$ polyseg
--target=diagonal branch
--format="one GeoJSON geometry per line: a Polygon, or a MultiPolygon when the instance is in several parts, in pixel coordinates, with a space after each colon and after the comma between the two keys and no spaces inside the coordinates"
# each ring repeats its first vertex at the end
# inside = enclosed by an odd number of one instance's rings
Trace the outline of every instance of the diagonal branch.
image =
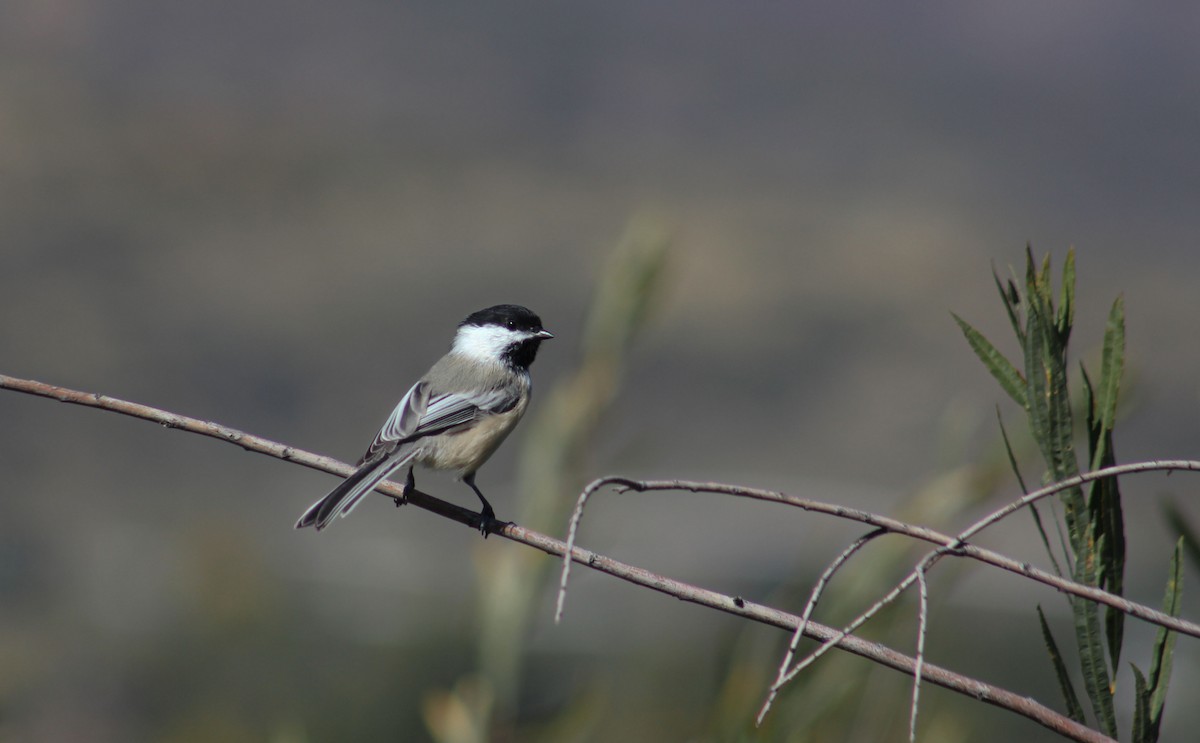
{"type": "MultiPolygon", "coordinates": [[[[537,548],[553,556],[570,555],[570,561],[682,600],[793,632],[801,623],[801,617],[767,606],[672,579],[635,566],[629,565],[579,547],[569,547],[564,542],[516,525],[510,525],[498,533],[505,537],[537,548]]],[[[1112,739],[1044,706],[1035,700],[926,662],[921,666],[921,677],[924,681],[1021,715],[1069,739],[1091,743],[1115,743],[1112,739]]],[[[836,639],[836,647],[912,677],[916,671],[916,659],[879,644],[850,635],[836,639]]],[[[823,642],[838,638],[839,630],[808,620],[805,636],[823,642]]]]}
{"type": "MultiPolygon", "coordinates": [[[[506,538],[557,556],[569,555],[570,560],[621,579],[683,600],[786,630],[795,630],[802,622],[801,617],[780,610],[678,581],[566,543],[512,523],[495,532],[506,538]]],[[[233,443],[245,449],[341,476],[349,474],[353,468],[342,462],[221,425],[98,394],[80,391],[0,374],[0,387],[56,400],[111,411],[233,443]]],[[[919,676],[925,681],[1022,715],[1068,738],[1089,743],[1111,742],[1111,739],[1056,712],[1031,699],[929,663],[922,663],[919,676]]],[[[911,676],[917,672],[917,660],[884,646],[852,636],[838,637],[839,630],[808,620],[804,635],[823,642],[834,640],[838,648],[911,676]]],[[[410,492],[409,503],[474,528],[477,514],[423,493],[410,492]]],[[[402,496],[402,486],[386,482],[376,489],[394,499],[402,496]]]]}
{"type": "MultiPolygon", "coordinates": [[[[1089,481],[1135,472],[1187,470],[1200,470],[1200,463],[1188,460],[1161,460],[1113,466],[1073,476],[1034,491],[980,519],[947,543],[930,552],[901,582],[840,630],[835,637],[828,640],[798,663],[778,682],[771,688],[774,692],[781,684],[790,682],[805,668],[835,646],[838,638],[850,635],[917,581],[922,580],[925,572],[946,555],[964,554],[965,540],[1023,507],[1032,504],[1038,500],[1089,481]]],[[[1125,600],[1103,591],[1099,591],[1106,598],[1101,602],[1112,605],[1129,613],[1165,627],[1169,624],[1171,628],[1196,637],[1195,624],[1125,600]]],[[[1066,581],[1073,586],[1065,591],[1081,595],[1075,587],[1098,591],[1087,586],[1066,581]]],[[[1047,574],[1047,578],[1062,579],[1047,574]]]]}
{"type": "MultiPolygon", "coordinates": [[[[1129,600],[1106,591],[1069,580],[998,553],[963,541],[1029,503],[1078,484],[1103,477],[1138,472],[1183,470],[1200,471],[1200,460],[1159,460],[1115,466],[1080,475],[1032,492],[981,519],[956,537],[873,513],[840,505],[798,497],[780,492],[719,483],[678,480],[640,481],[618,476],[607,476],[590,483],[580,497],[571,521],[571,533],[577,528],[583,506],[590,495],[606,485],[639,492],[677,490],[727,495],[784,504],[804,510],[856,521],[894,533],[938,545],[937,554],[967,557],[1042,583],[1059,591],[1113,607],[1129,615],[1174,631],[1200,638],[1200,625],[1129,600]]],[[[911,576],[905,588],[915,583],[915,576],[911,576]]],[[[569,534],[568,544],[574,544],[569,534]]],[[[569,567],[564,563],[564,574],[569,567]]],[[[563,599],[560,588],[560,606],[563,599]]]]}

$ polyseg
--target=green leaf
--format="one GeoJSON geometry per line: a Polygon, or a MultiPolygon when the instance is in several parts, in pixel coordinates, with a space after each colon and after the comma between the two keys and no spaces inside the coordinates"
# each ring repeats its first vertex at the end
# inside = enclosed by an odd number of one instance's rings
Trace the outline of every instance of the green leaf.
{"type": "MultiPolygon", "coordinates": [[[[1073,424],[1066,379],[1065,348],[1060,345],[1046,303],[1031,296],[1028,311],[1025,357],[1025,376],[1027,383],[1031,431],[1040,448],[1054,482],[1073,477],[1079,473],[1073,442],[1073,424]]],[[[1087,536],[1081,527],[1084,503],[1081,488],[1074,487],[1063,491],[1060,498],[1064,504],[1069,536],[1077,556],[1086,549],[1087,536]]]]}
{"type": "MultiPolygon", "coordinates": [[[[1046,461],[1050,479],[1057,481],[1078,475],[1078,464],[1074,449],[1073,421],[1067,386],[1066,349],[1055,322],[1048,282],[1049,262],[1044,260],[1041,275],[1036,272],[1030,251],[1027,255],[1028,302],[1025,353],[1025,375],[1028,383],[1029,413],[1031,428],[1046,461]]],[[[1077,599],[1071,601],[1075,632],[1085,690],[1102,731],[1111,737],[1116,737],[1116,724],[1110,680],[1098,609],[1094,603],[1077,599]]],[[[1064,491],[1061,497],[1073,554],[1072,575],[1075,580],[1086,585],[1097,585],[1098,555],[1082,489],[1075,487],[1064,491]]]]}
{"type": "Polygon", "coordinates": [[[1040,314],[1031,301],[1028,313],[1026,343],[1024,351],[1025,361],[1025,377],[1027,381],[1027,395],[1031,432],[1051,471],[1051,476],[1057,479],[1053,462],[1057,458],[1050,443],[1055,437],[1051,415],[1051,391],[1050,372],[1044,360],[1047,353],[1047,342],[1040,314]]]}
{"type": "Polygon", "coordinates": [[[1008,281],[1006,286],[1002,283],[993,264],[993,277],[1005,308],[1014,332],[1020,343],[1024,345],[1024,331],[1021,326],[1019,310],[1020,295],[1012,281],[1008,281]]]}
{"type": "Polygon", "coordinates": [[[1017,462],[1015,454],[1005,426],[999,406],[997,406],[996,411],[998,423],[1009,462],[1023,494],[1028,494],[1029,490],[1026,484],[1017,462]]]}
{"type": "MultiPolygon", "coordinates": [[[[1006,453],[1011,467],[1016,477],[1022,492],[1027,494],[1029,491],[1021,472],[1005,426],[999,406],[997,406],[996,413],[1006,453]]],[[[1059,577],[1063,576],[1063,572],[1049,543],[1048,535],[1036,503],[1030,503],[1029,509],[1048,556],[1055,572],[1059,577]]]]}
{"type": "MultiPolygon", "coordinates": [[[[1103,345],[1101,369],[1095,404],[1099,424],[1105,432],[1110,432],[1114,429],[1119,392],[1125,361],[1125,331],[1123,298],[1119,295],[1111,307],[1107,323],[1103,345]]],[[[1092,469],[1096,469],[1103,454],[1103,448],[1093,458],[1092,469]]]]}
{"type": "MultiPolygon", "coordinates": [[[[1068,385],[1067,348],[1075,320],[1076,266],[1074,250],[1068,251],[1055,303],[1049,254],[1036,261],[1031,246],[1026,246],[1024,306],[1018,306],[1016,287],[1010,284],[1008,292],[992,271],[1010,320],[1020,342],[1023,365],[1013,366],[963,320],[955,318],[977,354],[1014,400],[1023,399],[1011,389],[1023,380],[1025,405],[1030,429],[1047,467],[1045,482],[1063,481],[1079,474],[1080,463],[1075,450],[1076,432],[1068,385]]],[[[1064,508],[1062,520],[1053,519],[1064,546],[1067,572],[1077,582],[1121,593],[1125,554],[1123,515],[1116,480],[1105,479],[1084,487],[1067,488],[1058,497],[1064,508]]],[[[1112,680],[1118,666],[1123,638],[1124,616],[1107,609],[1102,622],[1099,605],[1073,598],[1070,603],[1084,687],[1098,726],[1107,736],[1117,737],[1112,680]]],[[[1112,442],[1112,429],[1124,360],[1124,305],[1119,299],[1109,316],[1100,383],[1095,388],[1084,374],[1087,397],[1086,431],[1090,466],[1115,463],[1112,442]]],[[[1043,631],[1065,689],[1066,671],[1042,616],[1043,631]]],[[[1049,554],[1048,529],[1035,510],[1034,519],[1049,554]]],[[[1005,433],[1010,462],[1016,464],[1005,433]]],[[[1072,716],[1084,717],[1081,708],[1072,716]]]]}
{"type": "MultiPolygon", "coordinates": [[[[1171,672],[1176,634],[1159,626],[1153,646],[1149,680],[1150,706],[1147,726],[1151,741],[1157,740],[1171,672]]],[[[1163,604],[1163,612],[1176,617],[1180,615],[1182,600],[1182,565],[1183,537],[1176,542],[1170,563],[1170,573],[1163,604]]]]}
{"type": "Polygon", "coordinates": [[[1061,343],[1065,345],[1069,339],[1073,325],[1075,312],[1074,305],[1076,278],[1075,263],[1075,253],[1074,248],[1069,248],[1063,270],[1061,291],[1056,324],[1061,343]]]}
{"type": "Polygon", "coordinates": [[[1133,743],[1154,743],[1155,738],[1148,735],[1150,712],[1150,695],[1144,675],[1138,667],[1131,663],[1130,665],[1135,678],[1135,695],[1134,714],[1131,738],[1133,743]]]}
{"type": "MultiPolygon", "coordinates": [[[[1104,549],[1100,551],[1101,559],[1105,566],[1100,583],[1102,588],[1117,596],[1123,595],[1123,571],[1124,565],[1123,542],[1120,547],[1114,546],[1115,538],[1110,534],[1105,534],[1104,549]]],[[[1123,632],[1125,613],[1114,607],[1106,605],[1104,618],[1107,644],[1109,651],[1110,667],[1115,670],[1118,666],[1123,643],[1123,632]]]]}
{"type": "Polygon", "coordinates": [[[1086,725],[1084,711],[1071,683],[1068,671],[1054,639],[1040,604],[1037,609],[1043,637],[1053,665],[1067,709],[1067,715],[1076,722],[1086,725]]]}
{"type": "MultiPolygon", "coordinates": [[[[1123,584],[1126,559],[1126,544],[1124,532],[1123,512],[1117,478],[1105,478],[1092,483],[1089,514],[1094,535],[1099,569],[1096,582],[1100,587],[1115,595],[1123,596],[1123,584]]],[[[1117,669],[1123,638],[1124,613],[1114,607],[1105,606],[1106,638],[1108,642],[1111,665],[1112,669],[1117,669]]],[[[1100,461],[1100,466],[1105,467],[1116,464],[1111,441],[1112,435],[1110,430],[1100,436],[1107,453],[1100,461]]]]}
{"type": "MultiPolygon", "coordinates": [[[[1101,560],[1106,566],[1101,577],[1101,587],[1115,595],[1123,596],[1123,575],[1124,561],[1123,546],[1117,547],[1112,544],[1116,541],[1111,534],[1106,534],[1103,540],[1104,547],[1100,550],[1101,560]]],[[[1108,647],[1110,667],[1115,670],[1118,666],[1123,644],[1123,632],[1125,613],[1111,606],[1106,606],[1104,618],[1106,638],[1108,647]]]]}
{"type": "Polygon", "coordinates": [[[1023,408],[1029,407],[1026,397],[1026,382],[1016,367],[1005,357],[980,333],[955,313],[951,314],[962,331],[967,341],[988,370],[1015,402],[1023,408]]]}
{"type": "MultiPolygon", "coordinates": [[[[1088,516],[1097,562],[1096,584],[1115,595],[1122,596],[1126,546],[1121,500],[1116,477],[1092,481],[1088,488],[1088,516]]],[[[1093,468],[1116,465],[1111,430],[1104,430],[1094,389],[1085,369],[1080,366],[1085,390],[1085,403],[1090,454],[1094,463],[1093,468]],[[1099,451],[1100,459],[1095,458],[1099,451]]],[[[1118,668],[1123,641],[1124,613],[1113,607],[1105,606],[1105,627],[1110,666],[1114,671],[1118,668]]]]}
{"type": "MultiPolygon", "coordinates": [[[[1039,304],[1046,310],[1047,317],[1051,317],[1052,301],[1050,286],[1050,256],[1047,252],[1043,259],[1040,271],[1033,267],[1033,283],[1029,284],[1027,288],[1029,293],[1036,296],[1039,304]]],[[[1032,260],[1032,252],[1028,255],[1032,260]]],[[[1032,249],[1027,246],[1027,251],[1032,249]]]]}
{"type": "MultiPolygon", "coordinates": [[[[1113,436],[1120,385],[1124,364],[1124,314],[1123,299],[1118,296],[1110,310],[1104,340],[1099,387],[1093,388],[1085,370],[1083,374],[1086,397],[1090,469],[1095,470],[1116,464],[1113,436]]],[[[1088,508],[1090,524],[1097,549],[1098,571],[1098,585],[1113,594],[1122,596],[1126,546],[1119,484],[1117,478],[1106,478],[1093,482],[1089,487],[1088,508]]],[[[1111,668],[1117,669],[1123,640],[1124,614],[1112,607],[1105,607],[1105,624],[1111,668]]]]}
{"type": "Polygon", "coordinates": [[[1116,723],[1112,692],[1099,625],[1099,611],[1093,602],[1074,597],[1071,601],[1074,617],[1074,624],[1085,690],[1091,703],[1092,709],[1104,733],[1113,738],[1117,737],[1116,723]]]}

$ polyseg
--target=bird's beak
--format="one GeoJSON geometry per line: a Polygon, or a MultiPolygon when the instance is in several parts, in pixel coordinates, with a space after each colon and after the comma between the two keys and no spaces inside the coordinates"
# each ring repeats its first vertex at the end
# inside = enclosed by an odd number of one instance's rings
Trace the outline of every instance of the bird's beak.
{"type": "Polygon", "coordinates": [[[546,330],[542,329],[535,333],[533,337],[541,340],[550,339],[555,337],[553,334],[546,330]]]}

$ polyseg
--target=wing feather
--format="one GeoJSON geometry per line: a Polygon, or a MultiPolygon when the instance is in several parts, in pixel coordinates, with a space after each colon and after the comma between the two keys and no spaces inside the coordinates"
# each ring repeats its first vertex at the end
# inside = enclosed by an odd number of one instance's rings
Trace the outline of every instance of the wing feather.
{"type": "Polygon", "coordinates": [[[400,445],[428,436],[443,433],[453,428],[473,422],[484,415],[505,412],[517,403],[518,395],[511,390],[495,389],[477,394],[457,392],[432,394],[429,383],[423,380],[414,385],[398,404],[380,430],[359,463],[364,463],[384,452],[390,452],[400,445]]]}
{"type": "Polygon", "coordinates": [[[359,463],[358,469],[323,498],[312,505],[296,524],[296,528],[314,526],[319,530],[328,525],[333,518],[346,515],[381,482],[397,470],[413,461],[419,450],[414,446],[404,446],[422,438],[461,428],[487,415],[502,413],[512,409],[520,401],[519,392],[511,389],[492,389],[478,393],[453,392],[433,394],[427,381],[423,380],[410,389],[389,416],[359,463]]]}

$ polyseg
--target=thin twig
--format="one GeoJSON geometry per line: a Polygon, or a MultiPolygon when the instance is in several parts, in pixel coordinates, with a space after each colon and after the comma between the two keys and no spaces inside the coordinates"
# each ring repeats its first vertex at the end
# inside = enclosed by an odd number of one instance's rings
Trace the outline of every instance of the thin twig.
{"type": "MultiPolygon", "coordinates": [[[[1129,600],[1098,588],[1078,583],[993,551],[962,541],[980,530],[1026,504],[1086,481],[1112,475],[1140,472],[1181,470],[1200,471],[1200,460],[1160,460],[1109,467],[1035,491],[991,514],[956,537],[880,515],[839,505],[799,497],[779,492],[720,483],[677,480],[639,481],[619,476],[603,476],[587,486],[589,494],[609,484],[638,492],[680,490],[727,495],[784,504],[808,511],[855,521],[940,546],[944,554],[973,559],[1036,581],[1060,591],[1115,608],[1129,615],[1173,631],[1200,638],[1200,625],[1129,600]]],[[[578,518],[572,516],[573,529],[578,523],[578,518]]]]}
{"type": "MultiPolygon", "coordinates": [[[[777,673],[776,683],[782,680],[787,673],[809,622],[812,613],[832,575],[854,554],[873,539],[888,533],[885,529],[879,528],[855,540],[835,558],[822,574],[814,586],[797,627],[793,634],[786,653],[777,673]]],[[[778,692],[778,688],[773,685],[756,718],[756,725],[761,725],[778,692]]]]}
{"type": "Polygon", "coordinates": [[[601,478],[590,483],[578,496],[576,505],[569,522],[566,548],[563,553],[563,564],[561,572],[554,619],[556,624],[560,623],[563,614],[571,564],[570,555],[574,549],[578,530],[587,501],[600,488],[606,485],[621,482],[620,478],[601,478]]]}
{"type": "MultiPolygon", "coordinates": [[[[510,525],[497,533],[510,539],[535,547],[555,556],[569,554],[571,561],[682,600],[790,631],[799,626],[800,617],[740,597],[727,595],[662,576],[577,547],[567,552],[565,543],[516,525],[510,525]]],[[[924,663],[921,673],[925,681],[1019,714],[1069,739],[1089,743],[1116,743],[1110,737],[1080,724],[1032,699],[929,663],[924,663]]],[[[852,636],[838,639],[838,648],[911,676],[915,672],[916,660],[883,645],[852,636]]],[[[839,631],[810,619],[805,634],[816,641],[824,641],[837,635],[839,631]]]]}
{"type": "MultiPolygon", "coordinates": [[[[638,491],[681,490],[729,495],[782,503],[806,510],[858,521],[938,545],[919,565],[919,570],[927,570],[945,555],[969,557],[1033,579],[1068,593],[1112,606],[1130,615],[1191,636],[1200,637],[1200,625],[1166,614],[1099,589],[1074,582],[1018,562],[1000,554],[968,544],[964,540],[1022,507],[1067,488],[1098,478],[1138,472],[1183,470],[1200,471],[1200,462],[1189,460],[1163,460],[1114,466],[1077,476],[1030,493],[981,519],[955,538],[932,530],[856,509],[792,496],[777,492],[717,483],[676,480],[662,481],[640,481],[618,476],[603,477],[592,482],[579,497],[569,530],[568,543],[573,544],[587,499],[604,486],[611,484],[621,489],[638,491]]],[[[763,706],[769,708],[770,702],[781,688],[792,680],[805,668],[848,637],[883,608],[892,602],[918,579],[915,570],[873,605],[807,656],[771,686],[763,706]]],[[[565,559],[557,605],[561,610],[565,598],[569,561],[565,559]]]]}
{"type": "MultiPolygon", "coordinates": [[[[930,568],[945,555],[965,554],[965,540],[1023,507],[1038,500],[1089,481],[1122,474],[1153,471],[1200,470],[1200,463],[1188,460],[1161,460],[1113,466],[1071,477],[1028,494],[991,513],[968,527],[949,543],[932,551],[898,584],[869,608],[849,623],[838,633],[839,637],[851,634],[886,606],[892,602],[918,579],[920,573],[930,568]]],[[[1127,612],[1151,622],[1197,637],[1197,625],[1122,599],[1106,592],[1100,591],[1106,598],[1103,602],[1127,612]]],[[[805,668],[836,645],[832,637],[795,666],[782,683],[789,683],[805,668]]],[[[1073,589],[1067,592],[1082,596],[1092,591],[1081,591],[1073,589]]],[[[1079,589],[1090,589],[1082,584],[1072,584],[1079,589]]]]}
{"type": "MultiPolygon", "coordinates": [[[[0,375],[0,387],[145,419],[170,427],[234,443],[245,449],[345,477],[353,468],[344,463],[221,425],[106,396],[0,375]]],[[[800,624],[800,617],[773,608],[678,581],[577,547],[569,550],[564,542],[515,524],[500,527],[496,534],[554,555],[569,555],[571,560],[629,582],[693,603],[792,631],[800,624]]],[[[926,681],[1016,713],[1073,740],[1089,743],[1111,743],[1111,739],[1029,698],[931,664],[924,664],[920,674],[926,681]]],[[[916,660],[889,648],[853,636],[836,639],[837,647],[909,675],[916,671],[916,660]]],[[[410,493],[410,503],[474,528],[478,515],[423,493],[410,493]]],[[[810,620],[804,634],[822,642],[837,637],[837,630],[810,620]]],[[[402,496],[402,486],[386,482],[376,489],[393,498],[402,496]]]]}
{"type": "Polygon", "coordinates": [[[911,573],[903,581],[878,600],[870,607],[836,633],[834,637],[826,640],[815,650],[800,661],[779,681],[772,685],[771,691],[777,691],[798,676],[801,671],[816,661],[832,648],[836,646],[835,638],[839,640],[848,636],[852,636],[854,632],[902,594],[916,579],[915,575],[911,573]]]}
{"type": "Polygon", "coordinates": [[[910,743],[916,743],[916,729],[922,673],[925,657],[924,649],[927,632],[928,610],[928,592],[925,570],[918,570],[919,601],[918,608],[918,630],[916,654],[916,661],[914,671],[912,699],[910,713],[910,726],[909,737],[910,743]]]}

